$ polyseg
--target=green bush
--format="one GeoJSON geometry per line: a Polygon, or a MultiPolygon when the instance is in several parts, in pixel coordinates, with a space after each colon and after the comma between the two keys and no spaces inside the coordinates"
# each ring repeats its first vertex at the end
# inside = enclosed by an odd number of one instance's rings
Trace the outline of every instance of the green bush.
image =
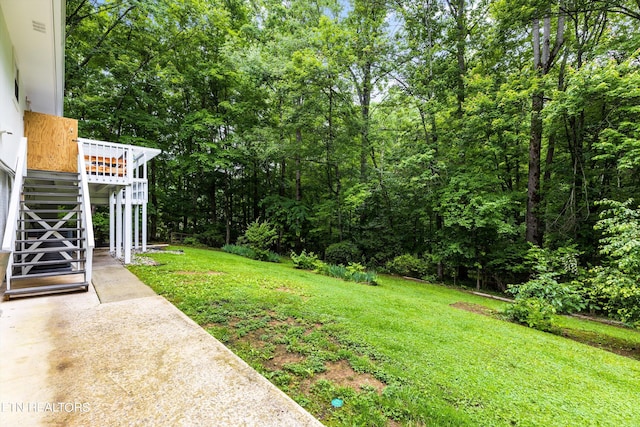
{"type": "Polygon", "coordinates": [[[390,273],[417,278],[423,278],[429,273],[429,266],[428,262],[409,254],[406,254],[395,257],[392,261],[387,262],[386,267],[390,273]]]}
{"type": "Polygon", "coordinates": [[[320,274],[345,280],[360,283],[366,283],[372,285],[377,285],[377,274],[373,271],[366,271],[366,268],[362,265],[358,263],[351,263],[346,267],[343,265],[330,264],[319,261],[316,263],[316,267],[315,271],[320,274]]]}
{"type": "Polygon", "coordinates": [[[640,326],[640,207],[632,207],[636,204],[631,199],[624,202],[605,200],[598,203],[606,208],[602,213],[599,220],[594,228],[603,232],[599,242],[599,251],[603,259],[603,265],[595,268],[591,271],[584,290],[589,300],[589,308],[601,312],[631,325],[640,326]]]}
{"type": "Polygon", "coordinates": [[[294,264],[294,267],[298,269],[314,270],[318,261],[318,257],[312,252],[307,253],[304,249],[298,256],[293,251],[290,256],[294,264]]]}
{"type": "Polygon", "coordinates": [[[574,247],[566,247],[553,250],[532,246],[529,250],[526,258],[533,272],[533,278],[525,283],[518,285],[509,285],[508,292],[515,296],[516,301],[527,300],[534,298],[545,300],[557,313],[571,313],[583,310],[586,306],[586,302],[581,291],[579,282],[575,279],[579,278],[578,257],[579,253],[574,247]]]}
{"type": "Polygon", "coordinates": [[[110,227],[109,223],[110,221],[109,212],[98,211],[92,215],[92,219],[94,234],[95,239],[97,244],[101,246],[109,241],[110,227]]]}
{"type": "Polygon", "coordinates": [[[280,263],[281,261],[281,257],[277,253],[270,251],[264,251],[263,255],[262,253],[263,258],[259,258],[259,260],[264,261],[275,263],[280,263]]]}
{"type": "Polygon", "coordinates": [[[348,241],[344,241],[339,243],[335,243],[328,246],[325,251],[325,261],[330,264],[341,265],[347,265],[352,262],[357,262],[361,260],[362,253],[353,242],[348,241]]]}
{"type": "Polygon", "coordinates": [[[612,267],[597,267],[590,271],[591,276],[583,290],[589,302],[589,308],[593,311],[602,313],[626,323],[631,326],[640,327],[640,279],[632,276],[612,267]]]}
{"type": "Polygon", "coordinates": [[[549,331],[554,327],[553,318],[556,312],[553,306],[543,298],[535,297],[530,297],[517,300],[505,309],[504,314],[511,320],[533,328],[545,331],[549,331]]]}
{"type": "Polygon", "coordinates": [[[198,234],[195,236],[200,244],[204,245],[208,247],[219,247],[224,244],[225,238],[223,234],[214,228],[210,228],[202,233],[198,234]]]}
{"type": "Polygon", "coordinates": [[[186,237],[185,239],[184,237],[182,244],[189,246],[198,247],[206,247],[206,245],[200,242],[200,240],[196,237],[186,237]]]}
{"type": "Polygon", "coordinates": [[[257,220],[249,225],[244,235],[240,238],[238,243],[249,246],[254,249],[268,251],[277,238],[277,229],[267,221],[261,222],[257,220]]]}
{"type": "Polygon", "coordinates": [[[586,306],[583,296],[576,285],[568,283],[558,283],[550,274],[542,274],[535,278],[523,284],[514,286],[512,284],[507,291],[515,296],[517,300],[523,300],[531,298],[539,298],[546,301],[559,313],[572,313],[582,311],[586,306]]]}
{"type": "Polygon", "coordinates": [[[253,259],[256,259],[257,256],[254,250],[248,246],[227,244],[222,247],[222,251],[253,259]]]}
{"type": "Polygon", "coordinates": [[[280,262],[280,256],[270,251],[266,250],[261,250],[242,245],[224,245],[222,248],[223,251],[256,260],[263,261],[278,263],[280,262]]]}

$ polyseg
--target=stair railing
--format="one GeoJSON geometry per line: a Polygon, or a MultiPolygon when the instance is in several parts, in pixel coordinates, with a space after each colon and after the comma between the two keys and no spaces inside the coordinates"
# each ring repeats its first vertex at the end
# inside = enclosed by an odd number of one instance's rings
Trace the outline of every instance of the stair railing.
{"type": "MultiPolygon", "coordinates": [[[[15,175],[10,198],[5,231],[3,238],[2,247],[2,251],[10,251],[12,254],[15,249],[16,236],[18,223],[18,217],[20,210],[20,200],[22,192],[23,182],[27,172],[27,137],[20,138],[18,149],[18,153],[16,161],[15,175]]],[[[10,254],[5,275],[7,285],[6,290],[11,290],[11,279],[12,273],[13,255],[10,254]]]]}
{"type": "Polygon", "coordinates": [[[82,206],[81,211],[81,219],[85,229],[85,250],[86,257],[85,266],[85,280],[89,285],[91,281],[92,273],[93,249],[95,248],[94,233],[93,229],[90,196],[88,185],[88,181],[84,151],[82,141],[78,141],[78,170],[80,175],[81,197],[81,202],[82,206]]]}

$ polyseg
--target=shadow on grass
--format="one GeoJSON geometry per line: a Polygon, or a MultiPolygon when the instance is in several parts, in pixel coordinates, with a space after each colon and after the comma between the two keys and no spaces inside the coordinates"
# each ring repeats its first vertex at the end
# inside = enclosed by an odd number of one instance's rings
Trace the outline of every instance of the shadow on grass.
{"type": "MultiPolygon", "coordinates": [[[[593,331],[586,331],[567,328],[557,328],[549,332],[587,345],[588,345],[636,360],[640,360],[640,346],[636,343],[619,338],[601,334],[593,331]]],[[[498,319],[507,321],[499,312],[479,304],[464,302],[457,302],[450,305],[451,307],[498,319]]]]}

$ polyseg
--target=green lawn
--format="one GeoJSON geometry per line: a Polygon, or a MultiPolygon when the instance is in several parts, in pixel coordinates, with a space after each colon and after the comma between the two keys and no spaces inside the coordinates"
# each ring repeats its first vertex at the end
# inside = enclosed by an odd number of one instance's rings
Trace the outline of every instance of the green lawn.
{"type": "MultiPolygon", "coordinates": [[[[133,272],[238,354],[327,425],[347,425],[596,426],[640,426],[640,362],[561,337],[451,306],[455,303],[479,304],[496,310],[505,304],[441,286],[417,283],[387,276],[380,277],[380,287],[357,284],[294,269],[291,265],[263,263],[220,252],[185,248],[184,255],[152,254],[159,266],[131,266],[133,272]],[[330,401],[337,396],[345,401],[342,408],[333,408],[330,401]]],[[[562,319],[562,328],[612,336],[639,347],[640,332],[574,319],[562,319]]]]}

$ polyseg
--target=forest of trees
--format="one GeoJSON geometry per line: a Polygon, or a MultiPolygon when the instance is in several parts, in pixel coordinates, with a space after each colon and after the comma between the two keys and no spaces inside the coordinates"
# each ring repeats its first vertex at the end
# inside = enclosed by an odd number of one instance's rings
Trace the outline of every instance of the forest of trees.
{"type": "MultiPolygon", "coordinates": [[[[410,254],[429,264],[433,277],[465,281],[503,291],[507,284],[527,281],[544,257],[550,265],[574,257],[595,300],[622,298],[618,288],[626,288],[627,308],[640,310],[640,210],[634,200],[640,189],[640,0],[315,0],[67,0],[66,87],[65,116],[78,118],[82,136],[163,149],[150,168],[152,188],[150,232],[155,239],[166,239],[171,232],[188,233],[211,247],[235,242],[253,220],[267,221],[279,231],[275,250],[284,254],[304,249],[321,254],[332,244],[351,241],[362,254],[361,263],[381,267],[399,255],[410,254]]],[[[557,281],[575,269],[564,266],[552,278],[557,281]]]]}

